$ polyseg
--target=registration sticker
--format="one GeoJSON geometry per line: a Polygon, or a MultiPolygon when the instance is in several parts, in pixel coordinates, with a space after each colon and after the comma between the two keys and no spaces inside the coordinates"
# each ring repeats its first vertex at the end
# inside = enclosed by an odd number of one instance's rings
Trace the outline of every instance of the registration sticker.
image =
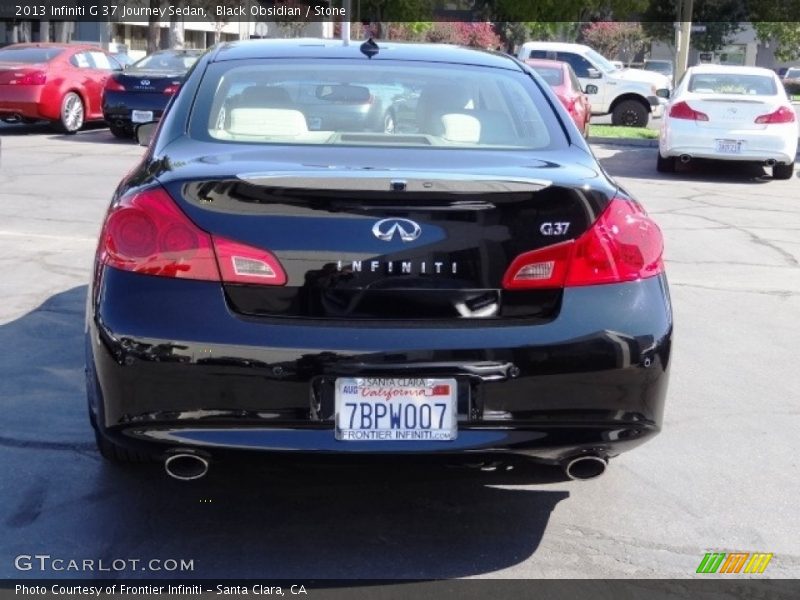
{"type": "Polygon", "coordinates": [[[455,379],[421,378],[337,378],[335,386],[335,435],[337,440],[346,441],[447,441],[457,439],[457,384],[455,379]]]}

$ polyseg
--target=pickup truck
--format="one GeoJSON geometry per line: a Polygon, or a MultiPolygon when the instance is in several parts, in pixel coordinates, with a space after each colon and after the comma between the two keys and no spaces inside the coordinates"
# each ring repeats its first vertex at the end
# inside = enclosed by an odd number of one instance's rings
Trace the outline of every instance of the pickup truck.
{"type": "Polygon", "coordinates": [[[571,65],[584,89],[586,85],[591,84],[597,87],[597,93],[592,96],[592,115],[612,114],[612,124],[638,127],[646,127],[650,116],[657,119],[663,115],[672,87],[671,81],[665,76],[655,72],[636,69],[618,69],[608,60],[590,47],[579,44],[552,42],[525,42],[518,51],[518,58],[523,61],[527,59],[548,59],[562,61],[571,65]]]}

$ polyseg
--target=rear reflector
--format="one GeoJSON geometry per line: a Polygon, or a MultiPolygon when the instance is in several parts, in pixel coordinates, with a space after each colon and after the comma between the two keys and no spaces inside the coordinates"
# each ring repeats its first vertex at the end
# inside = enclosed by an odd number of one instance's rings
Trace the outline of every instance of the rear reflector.
{"type": "Polygon", "coordinates": [[[794,122],[796,118],[794,109],[790,107],[781,106],[774,112],[760,116],[755,119],[755,123],[760,124],[777,124],[790,123],[794,122]]]}
{"type": "Polygon", "coordinates": [[[269,285],[284,285],[286,276],[277,258],[268,251],[209,234],[196,226],[180,209],[163,188],[152,188],[122,198],[110,211],[106,219],[100,241],[98,257],[103,264],[127,271],[163,277],[269,285]]]}
{"type": "Polygon", "coordinates": [[[615,197],[591,227],[578,238],[522,254],[514,260],[504,276],[503,285],[504,289],[535,289],[592,285],[630,281],[653,276],[663,272],[663,237],[658,227],[637,204],[615,197]]]}
{"type": "Polygon", "coordinates": [[[683,119],[701,121],[709,121],[708,115],[702,112],[693,109],[683,100],[672,105],[669,111],[669,117],[679,119],[683,119]]]}

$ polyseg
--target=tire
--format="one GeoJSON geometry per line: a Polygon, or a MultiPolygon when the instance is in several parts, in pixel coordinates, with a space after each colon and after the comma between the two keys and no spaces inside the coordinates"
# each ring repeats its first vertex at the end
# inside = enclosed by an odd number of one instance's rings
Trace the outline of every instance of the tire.
{"type": "Polygon", "coordinates": [[[663,173],[674,173],[676,170],[676,161],[675,157],[662,157],[659,150],[657,157],[657,171],[663,173]]]}
{"type": "Polygon", "coordinates": [[[83,102],[78,94],[74,92],[69,92],[62,98],[59,121],[54,124],[58,131],[67,134],[74,134],[82,128],[85,122],[85,108],[83,102]]]}
{"type": "Polygon", "coordinates": [[[772,167],[773,179],[782,180],[787,180],[792,178],[794,173],[794,163],[786,164],[777,163],[772,167]]]}
{"type": "Polygon", "coordinates": [[[114,137],[122,139],[131,139],[133,136],[123,127],[119,127],[114,125],[110,125],[109,128],[110,132],[112,133],[114,137]]]}
{"type": "Polygon", "coordinates": [[[612,113],[612,124],[616,126],[643,127],[647,126],[649,115],[649,109],[642,103],[636,100],[628,99],[630,100],[624,100],[615,106],[612,113]]]}
{"type": "Polygon", "coordinates": [[[149,463],[155,461],[152,455],[126,448],[118,445],[109,440],[101,433],[94,414],[89,407],[89,417],[95,436],[95,440],[97,448],[101,456],[106,460],[116,463],[134,464],[149,463]]]}

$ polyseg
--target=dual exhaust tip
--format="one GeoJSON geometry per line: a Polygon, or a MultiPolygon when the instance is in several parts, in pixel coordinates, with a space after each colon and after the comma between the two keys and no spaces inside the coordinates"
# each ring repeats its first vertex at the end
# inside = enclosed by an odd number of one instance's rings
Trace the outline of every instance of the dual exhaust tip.
{"type": "MultiPolygon", "coordinates": [[[[210,464],[209,458],[198,453],[182,451],[168,454],[164,462],[164,467],[167,474],[174,479],[182,481],[190,481],[200,479],[207,475],[210,464]]],[[[599,477],[604,474],[608,463],[607,459],[594,455],[582,455],[573,458],[565,463],[564,468],[565,473],[571,480],[584,481],[599,477]]]]}

